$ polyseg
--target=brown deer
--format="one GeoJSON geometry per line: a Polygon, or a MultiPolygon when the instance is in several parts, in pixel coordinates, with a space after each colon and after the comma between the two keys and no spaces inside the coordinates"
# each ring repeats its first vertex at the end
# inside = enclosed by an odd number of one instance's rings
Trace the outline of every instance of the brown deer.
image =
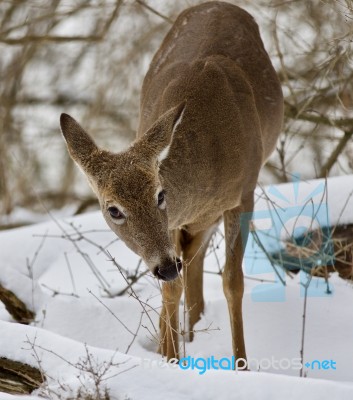
{"type": "Polygon", "coordinates": [[[279,81],[260,37],[258,27],[252,16],[239,7],[223,2],[208,2],[188,9],[180,14],[155,55],[143,83],[140,107],[140,116],[137,138],[127,150],[116,154],[99,148],[75,120],[66,114],[61,114],[61,127],[70,155],[86,175],[93,190],[98,197],[103,214],[110,228],[135,252],[142,257],[152,273],[163,282],[162,291],[163,306],[160,318],[160,352],[169,359],[178,357],[179,315],[179,301],[184,287],[191,341],[194,327],[204,310],[203,287],[203,261],[212,233],[223,218],[224,223],[226,250],[226,260],[222,278],[230,317],[233,351],[236,358],[246,358],[242,319],[243,275],[242,268],[243,248],[248,232],[240,234],[240,214],[253,212],[255,187],[260,169],[273,150],[281,128],[283,113],[283,98],[279,81]]]}

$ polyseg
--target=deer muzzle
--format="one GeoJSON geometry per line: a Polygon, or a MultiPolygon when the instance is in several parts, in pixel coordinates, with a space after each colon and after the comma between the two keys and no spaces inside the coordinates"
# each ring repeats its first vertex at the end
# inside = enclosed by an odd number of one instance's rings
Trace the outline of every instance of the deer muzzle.
{"type": "Polygon", "coordinates": [[[154,271],[154,275],[159,279],[163,280],[164,281],[171,281],[177,278],[181,269],[182,269],[182,262],[179,258],[175,258],[177,259],[171,260],[172,259],[167,260],[160,265],[156,267],[154,271]]]}

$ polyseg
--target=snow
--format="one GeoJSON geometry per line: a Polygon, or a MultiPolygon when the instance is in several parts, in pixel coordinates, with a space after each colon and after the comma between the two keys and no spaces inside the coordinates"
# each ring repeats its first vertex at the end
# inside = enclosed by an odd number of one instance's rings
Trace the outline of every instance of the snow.
{"type": "Polygon", "coordinates": [[[268,187],[264,194],[264,190],[260,188],[257,189],[255,198],[257,210],[267,209],[269,205],[269,200],[275,203],[276,207],[300,206],[307,203],[312,200],[314,202],[327,204],[329,214],[328,217],[329,225],[343,224],[352,223],[353,219],[353,175],[333,177],[327,180],[323,179],[300,181],[300,176],[293,174],[293,182],[274,186],[268,187]]]}
{"type": "MultiPolygon", "coordinates": [[[[103,250],[107,249],[121,267],[130,273],[142,273],[146,268],[139,260],[107,227],[100,213],[96,212],[72,218],[56,219],[48,222],[0,233],[1,285],[12,291],[36,313],[35,322],[28,326],[15,323],[4,308],[0,306],[0,357],[6,357],[38,367],[38,360],[49,381],[29,398],[41,395],[53,398],[74,396],[81,387],[81,393],[94,393],[96,388],[86,360],[90,360],[96,375],[104,371],[99,387],[102,392],[106,387],[113,399],[246,399],[351,399],[353,395],[353,309],[349,306],[353,300],[353,289],[351,284],[334,274],[328,279],[332,294],[326,294],[321,280],[314,278],[311,283],[319,294],[307,298],[304,362],[328,361],[330,368],[304,367],[307,378],[300,378],[298,369],[288,368],[277,369],[273,360],[286,365],[300,359],[303,305],[300,275],[286,279],[286,287],[266,282],[275,278],[274,271],[251,276],[245,266],[244,322],[247,350],[251,372],[219,370],[208,370],[202,375],[198,369],[182,370],[179,366],[157,365],[162,357],[157,353],[158,315],[161,303],[160,285],[148,272],[133,285],[134,291],[146,305],[148,317],[139,302],[127,292],[120,296],[113,296],[124,289],[127,285],[118,269],[103,250]],[[254,293],[260,290],[272,301],[256,301],[254,293]],[[275,297],[278,290],[283,292],[284,299],[275,297]],[[272,360],[272,367],[267,368],[266,360],[272,360]],[[264,283],[249,278],[264,278],[264,283]],[[255,365],[260,360],[260,371],[255,365]]],[[[185,343],[186,356],[207,358],[213,356],[218,359],[232,356],[228,313],[220,276],[214,273],[218,271],[218,260],[222,264],[224,260],[224,249],[222,241],[216,252],[210,252],[206,259],[204,279],[206,307],[204,315],[197,325],[194,341],[185,343]]],[[[310,181],[257,189],[256,211],[267,210],[274,201],[277,207],[302,206],[310,198],[314,204],[320,201],[326,205],[330,224],[353,222],[351,192],[353,188],[353,175],[320,181],[310,181]],[[323,196],[322,185],[328,194],[323,196]]],[[[12,399],[17,397],[0,393],[0,399],[12,399]]],[[[183,304],[180,304],[180,316],[183,323],[183,304]]]]}

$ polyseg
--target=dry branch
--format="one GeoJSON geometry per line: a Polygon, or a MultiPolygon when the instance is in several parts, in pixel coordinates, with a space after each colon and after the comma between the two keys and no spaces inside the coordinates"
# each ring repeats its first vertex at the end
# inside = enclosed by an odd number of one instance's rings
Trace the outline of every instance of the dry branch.
{"type": "Polygon", "coordinates": [[[353,129],[350,131],[344,132],[343,136],[340,140],[335,149],[334,149],[326,163],[322,166],[319,176],[321,178],[327,177],[331,169],[336,162],[339,156],[342,152],[353,135],[353,129]]]}
{"type": "Polygon", "coordinates": [[[25,304],[11,291],[7,289],[0,285],[0,300],[2,301],[10,315],[18,322],[22,324],[28,324],[34,320],[35,315],[33,311],[29,310],[25,304]]]}
{"type": "Polygon", "coordinates": [[[162,14],[146,3],[142,0],[136,0],[136,2],[154,14],[160,17],[166,21],[171,24],[173,24],[174,21],[170,18],[162,14]]]}
{"type": "Polygon", "coordinates": [[[57,43],[78,42],[95,42],[99,41],[104,38],[100,36],[44,36],[28,35],[20,38],[6,38],[0,37],[0,42],[9,45],[22,45],[34,42],[53,42],[57,43]]]}
{"type": "Polygon", "coordinates": [[[45,379],[42,373],[37,369],[33,367],[23,363],[16,361],[10,360],[6,358],[0,358],[0,392],[4,392],[14,394],[30,394],[34,390],[38,388],[43,383],[45,379]]]}
{"type": "Polygon", "coordinates": [[[323,125],[340,128],[341,129],[353,129],[353,118],[340,118],[332,119],[318,113],[314,114],[307,111],[301,112],[298,108],[291,104],[285,101],[285,113],[286,117],[292,118],[323,125]]]}
{"type": "MultiPolygon", "coordinates": [[[[36,35],[26,34],[25,36],[18,38],[11,38],[3,37],[3,35],[0,35],[0,42],[9,45],[21,45],[33,42],[53,42],[57,43],[76,42],[97,42],[103,40],[108,32],[111,26],[114,21],[118,16],[120,8],[123,2],[122,0],[119,0],[109,18],[101,30],[99,34],[95,35],[81,36],[83,35],[69,36],[47,35],[36,35]]],[[[76,12],[76,10],[73,10],[72,13],[76,12]]]]}

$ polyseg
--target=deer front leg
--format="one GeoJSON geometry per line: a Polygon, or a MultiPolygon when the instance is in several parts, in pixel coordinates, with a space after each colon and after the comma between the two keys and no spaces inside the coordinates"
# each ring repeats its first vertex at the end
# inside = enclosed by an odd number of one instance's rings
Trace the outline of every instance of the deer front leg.
{"type": "MultiPolygon", "coordinates": [[[[244,227],[240,233],[240,216],[242,212],[253,212],[253,192],[245,198],[240,207],[224,212],[225,239],[226,243],[226,262],[223,273],[223,288],[228,305],[232,335],[232,339],[233,353],[236,359],[242,358],[246,361],[246,354],[243,329],[242,306],[242,301],[244,289],[244,280],[242,267],[243,253],[243,242],[246,243],[248,234],[248,227],[244,227]]],[[[239,367],[243,366],[243,363],[238,363],[239,367]]]]}
{"type": "Polygon", "coordinates": [[[159,352],[169,360],[173,358],[179,358],[179,304],[182,291],[182,285],[181,278],[177,278],[176,280],[169,282],[163,282],[162,287],[162,303],[163,301],[162,310],[160,316],[160,335],[159,352]]]}
{"type": "Polygon", "coordinates": [[[216,225],[208,230],[202,231],[192,235],[185,231],[182,232],[181,243],[183,259],[183,273],[186,311],[187,315],[187,325],[186,329],[189,340],[192,341],[194,337],[193,327],[199,320],[204,310],[203,285],[203,264],[206,251],[216,225]]]}

